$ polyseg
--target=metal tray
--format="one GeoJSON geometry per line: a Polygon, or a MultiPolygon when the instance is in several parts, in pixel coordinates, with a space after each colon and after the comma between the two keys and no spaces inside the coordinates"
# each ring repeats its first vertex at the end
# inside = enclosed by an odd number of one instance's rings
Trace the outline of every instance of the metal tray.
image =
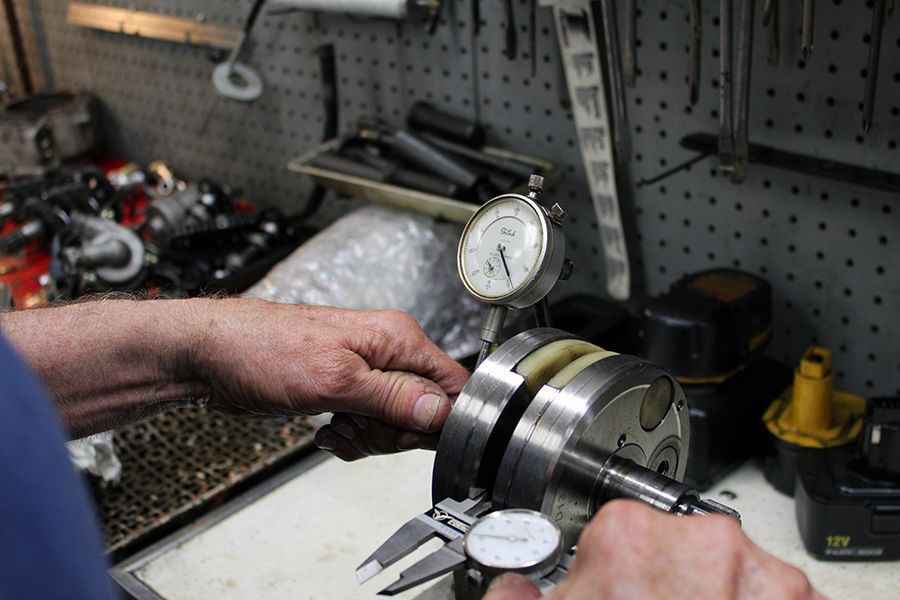
{"type": "MultiPolygon", "coordinates": [[[[325,142],[317,148],[290,161],[287,166],[291,171],[303,173],[310,176],[319,184],[339,192],[369,200],[376,203],[404,209],[457,223],[466,223],[478,207],[476,204],[349,175],[314,166],[309,163],[322,153],[337,150],[344,140],[340,137],[325,142]]],[[[484,147],[481,151],[503,158],[512,159],[535,167],[544,176],[545,190],[550,189],[559,176],[557,167],[551,162],[493,147],[484,147]]],[[[527,181],[523,181],[517,188],[507,191],[518,193],[528,193],[527,181]]]]}

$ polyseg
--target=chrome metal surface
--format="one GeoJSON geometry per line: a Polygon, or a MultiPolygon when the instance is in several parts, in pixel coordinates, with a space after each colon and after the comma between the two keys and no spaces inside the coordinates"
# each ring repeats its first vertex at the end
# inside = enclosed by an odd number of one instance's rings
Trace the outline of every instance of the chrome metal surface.
{"type": "Polygon", "coordinates": [[[505,446],[520,417],[532,398],[525,385],[525,378],[514,372],[515,366],[536,349],[555,341],[572,337],[555,329],[534,329],[518,335],[505,343],[482,363],[461,392],[445,425],[435,457],[432,484],[432,497],[435,502],[448,498],[464,499],[478,494],[491,484],[505,446]]]}
{"type": "MultiPolygon", "coordinates": [[[[561,531],[556,523],[546,515],[537,511],[515,508],[498,510],[483,516],[470,527],[463,540],[463,546],[470,565],[478,570],[481,574],[496,575],[505,572],[510,572],[541,577],[547,575],[556,568],[564,552],[561,531]],[[532,559],[530,554],[520,546],[515,552],[515,556],[495,556],[477,557],[477,542],[472,538],[490,534],[478,533],[482,529],[499,519],[511,520],[522,527],[522,518],[543,521],[555,531],[556,538],[554,547],[544,554],[532,559]],[[509,558],[514,558],[513,562],[509,563],[509,558]],[[520,558],[519,553],[525,554],[520,558]]],[[[524,538],[513,536],[516,544],[523,544],[533,547],[539,536],[528,537],[519,530],[515,532],[524,538]]]]}
{"type": "Polygon", "coordinates": [[[664,468],[669,476],[680,480],[686,466],[689,431],[688,413],[680,387],[672,381],[673,396],[665,414],[656,427],[649,431],[641,426],[640,415],[645,397],[655,382],[668,375],[658,367],[635,357],[613,355],[588,365],[559,390],[548,384],[540,390],[517,424],[501,462],[493,492],[494,505],[531,508],[549,514],[560,525],[567,543],[573,544],[583,527],[595,512],[602,496],[600,489],[602,467],[610,455],[619,455],[652,469],[664,468]]]}
{"type": "Polygon", "coordinates": [[[437,503],[434,507],[411,519],[402,526],[357,568],[356,575],[359,583],[364,583],[379,573],[385,568],[407,556],[433,537],[437,536],[446,541],[450,541],[462,538],[468,528],[484,511],[489,510],[490,505],[483,502],[483,498],[466,499],[459,502],[449,498],[437,503]]]}

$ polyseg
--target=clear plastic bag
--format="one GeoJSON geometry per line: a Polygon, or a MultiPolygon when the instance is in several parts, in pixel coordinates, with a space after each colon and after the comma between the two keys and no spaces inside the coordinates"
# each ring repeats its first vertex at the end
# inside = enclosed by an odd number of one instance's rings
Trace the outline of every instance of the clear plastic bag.
{"type": "Polygon", "coordinates": [[[447,223],[440,223],[431,218],[385,207],[367,206],[342,217],[300,247],[243,295],[286,303],[327,305],[346,308],[402,310],[416,318],[428,336],[450,355],[458,358],[477,352],[479,345],[477,335],[484,312],[483,307],[465,292],[456,271],[456,253],[461,227],[447,223]]]}

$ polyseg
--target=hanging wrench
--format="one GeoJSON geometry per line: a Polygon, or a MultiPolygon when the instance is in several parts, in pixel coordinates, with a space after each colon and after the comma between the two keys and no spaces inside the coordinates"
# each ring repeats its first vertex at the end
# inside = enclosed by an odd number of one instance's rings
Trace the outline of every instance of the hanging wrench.
{"type": "Polygon", "coordinates": [[[689,100],[691,105],[696,104],[699,96],[701,54],[702,28],[702,24],[700,0],[690,0],[689,10],[689,100]]]}
{"type": "Polygon", "coordinates": [[[779,39],[779,0],[766,0],[763,13],[763,25],[767,27],[767,60],[769,64],[774,65],[778,64],[780,52],[779,39]]]}

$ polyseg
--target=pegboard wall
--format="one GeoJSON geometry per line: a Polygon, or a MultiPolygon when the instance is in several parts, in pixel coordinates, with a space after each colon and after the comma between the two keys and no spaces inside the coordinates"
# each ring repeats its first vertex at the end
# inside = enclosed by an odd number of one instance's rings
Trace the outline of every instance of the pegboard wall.
{"type": "MultiPolygon", "coordinates": [[[[251,105],[214,101],[208,50],[75,28],[64,22],[68,3],[57,0],[16,0],[31,61],[45,86],[85,88],[99,96],[109,111],[111,151],[137,161],[165,158],[187,177],[208,175],[241,187],[256,203],[301,209],[311,183],[285,169],[286,160],[315,146],[323,128],[318,61],[313,50],[331,41],[336,48],[342,130],[348,130],[359,116],[375,114],[400,125],[410,103],[423,98],[452,112],[482,121],[492,142],[558,162],[564,175],[551,194],[570,214],[567,229],[577,273],[564,290],[604,293],[601,246],[584,176],[549,8],[536,10],[536,76],[531,75],[530,0],[514,1],[519,53],[513,61],[504,56],[504,2],[483,0],[480,34],[473,33],[469,0],[447,0],[442,20],[432,36],[413,25],[335,15],[297,13],[261,17],[243,60],[259,69],[267,82],[265,96],[251,105]],[[216,109],[205,132],[199,130],[213,104],[216,109]]],[[[769,354],[793,365],[811,342],[832,348],[839,387],[866,395],[900,394],[900,204],[898,195],[751,164],[744,185],[734,185],[716,172],[716,159],[710,158],[653,186],[637,187],[633,181],[659,173],[690,157],[677,143],[687,133],[717,131],[718,1],[704,0],[700,101],[688,105],[687,0],[638,0],[637,86],[626,90],[633,155],[620,173],[624,191],[623,212],[634,230],[635,276],[642,291],[655,295],[686,273],[716,266],[735,266],[763,276],[773,283],[775,331],[769,354]]],[[[781,61],[775,66],[766,63],[761,1],[756,4],[749,140],[789,151],[895,172],[900,171],[900,20],[896,17],[885,25],[874,127],[864,135],[861,108],[872,2],[820,0],[816,3],[814,52],[806,62],[800,58],[800,4],[781,3],[781,61]]],[[[240,27],[252,0],[109,0],[97,2],[240,27]]],[[[323,222],[349,210],[357,202],[332,197],[319,218],[323,222]]],[[[6,63],[11,63],[8,40],[4,40],[6,63]]]]}

